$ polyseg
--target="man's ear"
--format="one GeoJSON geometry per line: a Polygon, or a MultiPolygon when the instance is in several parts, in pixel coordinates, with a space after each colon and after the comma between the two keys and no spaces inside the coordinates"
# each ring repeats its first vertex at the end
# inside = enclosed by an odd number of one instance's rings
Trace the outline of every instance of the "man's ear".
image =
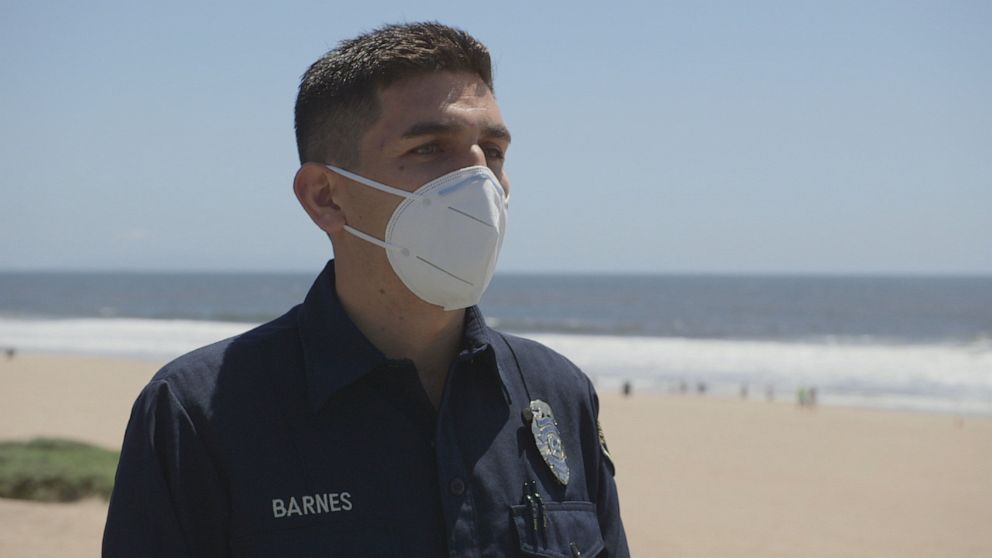
{"type": "Polygon", "coordinates": [[[337,175],[330,172],[322,165],[315,163],[304,163],[296,173],[293,185],[294,192],[301,205],[316,225],[328,234],[340,232],[346,223],[346,217],[343,210],[336,202],[342,181],[337,175]]]}

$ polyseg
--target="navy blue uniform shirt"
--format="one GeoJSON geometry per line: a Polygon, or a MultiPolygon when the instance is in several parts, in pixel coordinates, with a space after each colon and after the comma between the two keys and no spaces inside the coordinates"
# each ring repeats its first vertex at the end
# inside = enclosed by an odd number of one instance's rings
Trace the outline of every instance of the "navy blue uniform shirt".
{"type": "Polygon", "coordinates": [[[598,400],[589,379],[564,357],[534,342],[501,334],[487,327],[477,307],[466,310],[462,349],[450,369],[438,410],[429,401],[411,361],[387,359],[357,330],[336,297],[333,260],[318,278],[303,303],[270,323],[178,358],[156,374],[135,402],[125,437],[103,541],[104,557],[189,557],[508,556],[583,557],[628,555],[611,463],[601,447],[597,424],[598,400]],[[571,476],[563,486],[542,458],[522,411],[539,398],[552,408],[571,476]]]}

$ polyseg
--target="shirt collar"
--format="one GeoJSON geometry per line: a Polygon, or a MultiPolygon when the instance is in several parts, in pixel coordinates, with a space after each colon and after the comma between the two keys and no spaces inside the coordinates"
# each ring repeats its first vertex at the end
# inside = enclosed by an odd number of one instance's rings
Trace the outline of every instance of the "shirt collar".
{"type": "MultiPolygon", "coordinates": [[[[331,259],[314,282],[301,307],[298,319],[303,349],[308,405],[314,413],[335,393],[386,362],[386,358],[358,329],[347,314],[336,293],[334,263],[331,259]]],[[[504,398],[510,403],[504,367],[498,366],[490,336],[494,334],[490,331],[479,308],[474,306],[466,309],[463,333],[463,354],[468,351],[472,358],[486,357],[486,367],[498,371],[504,398]]]]}
{"type": "Polygon", "coordinates": [[[463,352],[471,352],[473,358],[479,358],[484,359],[486,368],[497,370],[501,391],[505,401],[508,406],[512,404],[509,388],[510,380],[507,376],[508,371],[501,361],[496,352],[497,345],[492,343],[492,337],[500,334],[489,328],[480,309],[476,305],[466,309],[463,339],[463,352]]]}

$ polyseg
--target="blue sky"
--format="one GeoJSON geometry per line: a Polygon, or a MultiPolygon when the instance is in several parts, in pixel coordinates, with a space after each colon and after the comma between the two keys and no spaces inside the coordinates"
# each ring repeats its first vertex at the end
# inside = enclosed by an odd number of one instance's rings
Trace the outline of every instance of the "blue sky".
{"type": "Polygon", "coordinates": [[[310,63],[340,40],[387,22],[435,19],[464,28],[490,46],[496,67],[496,94],[515,139],[507,162],[515,193],[500,271],[808,273],[992,273],[992,2],[645,2],[640,4],[561,2],[496,3],[360,2],[356,8],[330,2],[258,3],[3,2],[0,15],[0,269],[277,270],[318,271],[331,246],[298,206],[290,188],[297,161],[291,114],[299,77],[310,63]]]}

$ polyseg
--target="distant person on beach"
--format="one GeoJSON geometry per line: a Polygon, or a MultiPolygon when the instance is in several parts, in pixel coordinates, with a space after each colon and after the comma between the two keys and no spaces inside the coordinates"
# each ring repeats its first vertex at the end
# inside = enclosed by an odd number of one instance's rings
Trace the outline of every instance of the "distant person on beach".
{"type": "Polygon", "coordinates": [[[798,389],[797,396],[797,403],[802,408],[811,409],[816,407],[817,403],[817,387],[807,387],[803,386],[798,389]]]}
{"type": "Polygon", "coordinates": [[[386,26],[343,42],[315,62],[302,77],[295,112],[300,167],[293,182],[294,193],[313,222],[331,239],[334,253],[302,303],[275,320],[243,334],[184,355],[161,369],[137,398],[126,431],[103,540],[104,557],[339,556],[629,556],[610,456],[598,420],[598,399],[590,380],[565,358],[535,342],[503,334],[487,326],[477,305],[493,274],[505,232],[509,185],[503,164],[511,139],[494,97],[490,57],[487,48],[467,33],[434,22],[386,26]]]}

